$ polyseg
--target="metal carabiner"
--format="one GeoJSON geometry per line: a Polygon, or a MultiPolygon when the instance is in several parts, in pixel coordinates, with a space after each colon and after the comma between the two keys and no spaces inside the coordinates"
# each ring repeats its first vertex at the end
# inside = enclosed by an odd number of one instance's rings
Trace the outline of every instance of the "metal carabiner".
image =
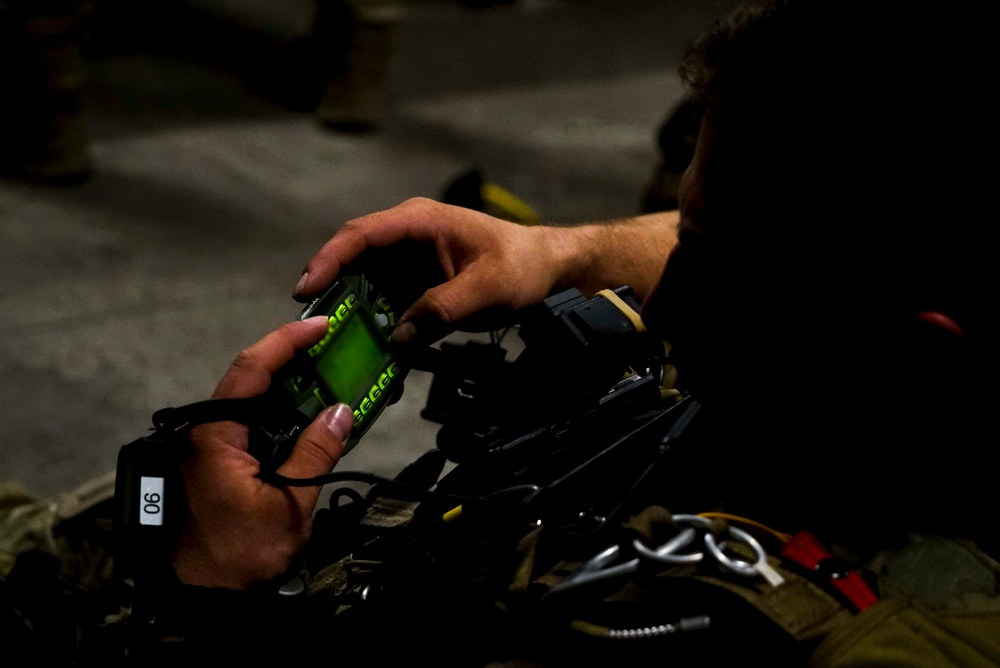
{"type": "Polygon", "coordinates": [[[576,571],[562,581],[552,586],[548,593],[553,594],[587,584],[629,574],[637,570],[640,559],[636,558],[614,565],[609,565],[619,558],[621,550],[619,545],[615,544],[605,549],[579,566],[576,571]]]}
{"type": "MultiPolygon", "coordinates": [[[[707,531],[704,536],[704,543],[709,552],[718,564],[724,569],[734,573],[748,577],[754,577],[762,574],[768,568],[766,552],[755,538],[741,529],[727,524],[726,529],[727,534],[737,541],[746,544],[754,554],[754,561],[746,561],[729,557],[723,551],[729,540],[724,540],[720,546],[713,534],[707,531]]],[[[673,519],[679,523],[686,523],[699,528],[707,529],[711,526],[712,520],[696,515],[675,515],[673,519]]]]}
{"type": "Polygon", "coordinates": [[[649,548],[639,539],[633,540],[633,548],[642,557],[670,565],[686,565],[698,563],[704,558],[704,552],[695,552],[678,554],[678,551],[692,544],[698,535],[694,528],[688,527],[681,530],[678,535],[654,550],[649,548]]]}
{"type": "Polygon", "coordinates": [[[670,566],[692,565],[704,561],[707,552],[722,569],[746,577],[762,576],[775,586],[781,583],[782,579],[767,562],[767,554],[758,541],[746,531],[730,525],[725,525],[725,539],[720,544],[711,530],[713,520],[697,515],[674,515],[673,520],[683,528],[674,537],[655,549],[649,547],[640,539],[633,540],[632,545],[637,557],[615,564],[622,554],[621,546],[617,544],[610,546],[581,564],[574,573],[552,587],[548,593],[552,594],[579,586],[637,572],[642,558],[670,566]],[[753,560],[749,561],[728,556],[724,551],[730,542],[744,543],[753,552],[753,560]],[[682,552],[686,548],[696,544],[700,536],[707,551],[682,552]]]}

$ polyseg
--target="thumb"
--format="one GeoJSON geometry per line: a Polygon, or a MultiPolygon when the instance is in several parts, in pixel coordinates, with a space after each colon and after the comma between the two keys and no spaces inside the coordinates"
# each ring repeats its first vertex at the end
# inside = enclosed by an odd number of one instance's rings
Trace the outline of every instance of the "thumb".
{"type": "Polygon", "coordinates": [[[337,463],[343,451],[345,443],[354,425],[354,417],[351,408],[345,404],[341,403],[323,410],[301,434],[287,459],[277,471],[281,475],[292,478],[310,478],[328,473],[337,463]]]}
{"type": "Polygon", "coordinates": [[[448,282],[429,288],[412,304],[402,316],[398,325],[391,336],[397,345],[415,347],[432,344],[453,332],[463,320],[490,304],[480,303],[483,294],[489,294],[479,283],[474,270],[467,270],[458,274],[448,282]]]}

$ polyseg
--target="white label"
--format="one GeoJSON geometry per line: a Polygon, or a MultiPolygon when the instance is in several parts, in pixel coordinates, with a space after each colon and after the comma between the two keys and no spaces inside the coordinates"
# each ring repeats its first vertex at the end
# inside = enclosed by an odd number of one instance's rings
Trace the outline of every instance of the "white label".
{"type": "Polygon", "coordinates": [[[766,560],[763,560],[756,565],[758,573],[764,577],[771,586],[777,587],[784,583],[785,581],[778,571],[771,566],[766,560]]]}
{"type": "Polygon", "coordinates": [[[163,526],[163,501],[164,479],[160,477],[140,477],[140,525],[163,526]]]}

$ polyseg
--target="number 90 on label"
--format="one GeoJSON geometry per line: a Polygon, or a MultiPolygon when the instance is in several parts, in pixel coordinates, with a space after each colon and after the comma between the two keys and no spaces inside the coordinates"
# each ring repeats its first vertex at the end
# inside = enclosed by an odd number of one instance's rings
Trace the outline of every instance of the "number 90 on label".
{"type": "Polygon", "coordinates": [[[139,521],[140,525],[163,526],[164,490],[164,477],[140,477],[140,495],[139,499],[140,509],[139,521]]]}

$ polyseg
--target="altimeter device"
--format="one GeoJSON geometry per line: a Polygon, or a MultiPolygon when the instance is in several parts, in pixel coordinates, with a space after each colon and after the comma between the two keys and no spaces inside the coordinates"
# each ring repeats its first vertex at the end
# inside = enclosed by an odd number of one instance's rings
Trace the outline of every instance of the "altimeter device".
{"type": "Polygon", "coordinates": [[[402,386],[405,371],[396,360],[390,338],[397,321],[393,308],[385,297],[362,274],[341,278],[303,309],[299,320],[321,315],[328,318],[327,331],[321,340],[297,356],[295,360],[278,375],[275,381],[298,411],[310,421],[325,408],[342,402],[350,406],[354,414],[354,426],[345,448],[346,453],[365,434],[402,386]]]}

